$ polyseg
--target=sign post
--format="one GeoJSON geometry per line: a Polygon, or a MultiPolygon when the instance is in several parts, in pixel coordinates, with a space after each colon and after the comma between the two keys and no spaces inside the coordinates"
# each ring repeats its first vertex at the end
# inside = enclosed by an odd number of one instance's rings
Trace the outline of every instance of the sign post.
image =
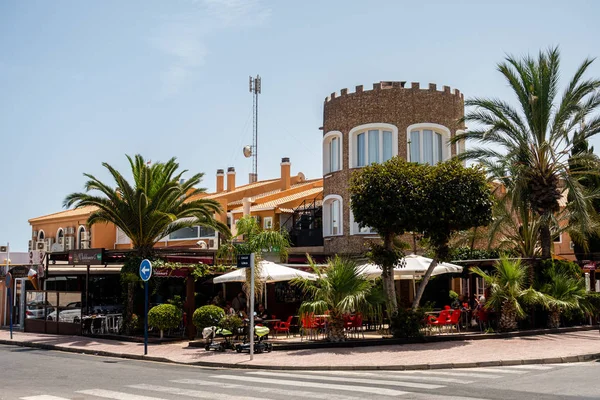
{"type": "Polygon", "coordinates": [[[12,276],[10,272],[7,272],[5,279],[5,287],[7,288],[8,294],[9,317],[9,319],[10,339],[14,338],[13,337],[13,321],[12,323],[13,308],[11,291],[12,285],[12,276]]]}
{"type": "Polygon", "coordinates": [[[150,261],[146,259],[143,259],[140,265],[139,273],[140,277],[144,283],[145,290],[144,301],[145,305],[144,312],[144,355],[147,355],[148,335],[148,291],[149,293],[148,285],[148,281],[152,275],[152,266],[150,261]]]}
{"type": "Polygon", "coordinates": [[[238,268],[250,268],[250,306],[249,313],[250,319],[249,324],[250,360],[253,360],[254,350],[254,313],[255,291],[254,283],[255,279],[254,267],[255,261],[255,255],[256,254],[252,253],[248,255],[242,255],[238,256],[237,263],[238,268]]]}

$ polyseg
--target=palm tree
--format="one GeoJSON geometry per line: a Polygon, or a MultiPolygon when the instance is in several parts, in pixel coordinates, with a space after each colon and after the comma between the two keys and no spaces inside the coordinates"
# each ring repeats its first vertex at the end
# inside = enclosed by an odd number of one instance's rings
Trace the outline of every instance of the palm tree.
{"type": "Polygon", "coordinates": [[[525,207],[540,217],[541,256],[545,259],[550,258],[552,245],[551,221],[553,214],[560,210],[559,200],[567,189],[572,199],[572,211],[578,215],[577,221],[584,232],[590,228],[591,197],[576,177],[584,171],[570,171],[569,160],[597,170],[600,164],[584,152],[570,153],[581,142],[600,132],[600,116],[594,114],[600,107],[600,80],[582,78],[593,60],[585,59],[559,98],[559,48],[553,48],[539,54],[536,60],[530,56],[519,59],[509,56],[506,61],[498,65],[498,69],[505,77],[517,100],[517,108],[499,99],[474,98],[465,102],[466,106],[473,107],[463,119],[479,127],[456,136],[452,142],[464,140],[476,142],[483,146],[470,149],[458,156],[463,159],[473,159],[487,166],[499,163],[510,167],[511,176],[505,177],[513,181],[512,196],[514,208],[525,207]]]}
{"type": "Polygon", "coordinates": [[[586,299],[587,299],[585,287],[585,283],[582,277],[576,277],[563,271],[558,270],[555,266],[545,271],[547,282],[541,286],[540,291],[546,295],[545,305],[549,312],[548,327],[557,329],[560,325],[560,317],[562,313],[568,310],[580,309],[585,312],[590,310],[590,306],[586,299]]]}
{"type": "Polygon", "coordinates": [[[83,174],[89,179],[85,184],[85,192],[72,193],[65,198],[64,203],[65,208],[92,206],[97,208],[89,217],[87,222],[90,226],[97,223],[112,223],[121,229],[130,239],[139,257],[146,258],[153,254],[153,247],[159,240],[180,229],[199,225],[213,228],[226,235],[230,234],[227,226],[214,218],[215,213],[219,213],[221,208],[218,202],[200,197],[207,190],[194,187],[201,182],[203,174],[199,173],[184,181],[180,179],[187,170],[177,172],[179,165],[174,157],[165,163],[155,163],[149,166],[141,155],[136,155],[133,159],[127,155],[133,176],[133,183],[128,182],[122,174],[106,162],[101,164],[108,170],[116,185],[112,187],[90,174],[83,174]],[[98,194],[88,194],[93,191],[98,194]]]}
{"type": "Polygon", "coordinates": [[[345,341],[344,324],[344,315],[353,312],[361,312],[366,315],[375,310],[370,301],[373,284],[362,274],[360,269],[354,261],[336,256],[328,261],[328,265],[323,272],[309,259],[310,264],[317,277],[316,281],[300,278],[292,279],[292,284],[299,286],[309,300],[303,302],[299,310],[299,314],[310,313],[324,314],[329,311],[328,334],[328,339],[333,342],[345,341]]]}
{"type": "MultiPolygon", "coordinates": [[[[242,241],[235,241],[233,236],[229,241],[224,242],[219,249],[217,256],[234,265],[237,255],[255,253],[255,258],[254,271],[255,277],[261,276],[260,260],[264,258],[264,253],[277,253],[281,259],[287,259],[287,252],[290,246],[289,238],[285,232],[281,232],[273,229],[262,229],[258,221],[254,217],[247,215],[239,219],[236,223],[236,237],[241,237],[242,241]]],[[[246,273],[246,281],[243,287],[247,299],[250,300],[251,275],[246,273]]],[[[262,294],[264,282],[259,279],[255,279],[255,296],[260,298],[262,294]]]]}
{"type": "Polygon", "coordinates": [[[510,260],[504,256],[494,266],[494,273],[490,275],[486,273],[477,267],[471,269],[472,272],[482,277],[490,288],[490,295],[485,304],[485,308],[499,311],[500,315],[499,322],[499,329],[503,331],[510,331],[516,329],[517,325],[517,320],[526,316],[523,306],[527,304],[536,304],[544,301],[544,296],[532,288],[526,288],[525,284],[527,277],[527,267],[518,260],[510,260]]]}
{"type": "MultiPolygon", "coordinates": [[[[79,208],[91,205],[97,209],[90,214],[87,222],[90,226],[97,223],[112,223],[118,227],[130,238],[137,256],[141,258],[152,258],[154,245],[162,238],[182,228],[200,225],[211,227],[228,236],[229,230],[226,225],[216,220],[213,215],[222,210],[218,202],[200,197],[206,190],[194,187],[201,182],[203,174],[196,174],[185,181],[181,179],[186,170],[177,173],[179,166],[174,157],[165,163],[148,164],[140,154],[132,158],[127,156],[133,176],[132,184],[118,171],[106,162],[102,164],[109,172],[115,182],[114,188],[90,174],[83,174],[89,179],[85,184],[85,192],[72,193],[65,198],[63,206],[79,208]]],[[[125,267],[122,273],[122,280],[127,286],[127,303],[126,324],[128,332],[131,327],[135,283],[139,280],[137,274],[129,273],[125,267]]],[[[136,268],[139,264],[139,260],[129,260],[127,264],[136,268]]]]}

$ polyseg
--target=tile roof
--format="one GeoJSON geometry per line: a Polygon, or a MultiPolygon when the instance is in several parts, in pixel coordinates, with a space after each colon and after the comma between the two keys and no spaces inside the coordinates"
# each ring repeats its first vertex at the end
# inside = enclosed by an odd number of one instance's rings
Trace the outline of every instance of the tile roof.
{"type": "MultiPolygon", "coordinates": [[[[284,191],[280,189],[276,189],[268,192],[262,193],[258,195],[252,197],[253,201],[256,201],[262,198],[276,194],[284,191]]],[[[295,184],[290,186],[290,189],[298,188],[299,187],[312,185],[316,182],[320,180],[320,178],[314,179],[295,184]]],[[[243,204],[243,199],[234,201],[228,203],[228,206],[239,206],[243,204]]]]}
{"type": "Polygon", "coordinates": [[[46,215],[29,219],[28,222],[32,223],[43,222],[61,218],[77,217],[86,216],[95,211],[97,208],[93,206],[86,206],[81,208],[71,209],[67,210],[46,215]]]}
{"type": "Polygon", "coordinates": [[[208,194],[205,198],[214,199],[219,197],[233,194],[257,187],[263,186],[280,180],[278,179],[273,179],[269,180],[265,180],[252,183],[236,187],[232,192],[225,191],[217,193],[212,193],[208,194]]]}
{"type": "MultiPolygon", "coordinates": [[[[251,212],[255,211],[266,210],[272,209],[286,203],[305,198],[312,196],[311,198],[323,192],[323,187],[316,187],[301,192],[263,203],[252,206],[250,209],[251,212]]],[[[235,213],[243,211],[243,206],[231,211],[235,213]]],[[[289,207],[285,209],[290,210],[289,207]]]]}

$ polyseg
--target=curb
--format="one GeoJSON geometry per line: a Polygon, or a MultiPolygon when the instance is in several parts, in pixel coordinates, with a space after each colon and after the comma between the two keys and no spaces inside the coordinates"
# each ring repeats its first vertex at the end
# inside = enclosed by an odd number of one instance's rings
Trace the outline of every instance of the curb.
{"type": "Polygon", "coordinates": [[[484,367],[541,364],[555,364],[591,361],[600,359],[600,353],[591,353],[566,357],[554,357],[535,359],[520,359],[476,362],[399,365],[369,366],[280,366],[254,365],[235,363],[225,363],[202,361],[187,363],[175,361],[166,358],[113,352],[63,347],[55,345],[23,341],[19,342],[4,339],[0,339],[0,344],[35,348],[81,354],[128,359],[142,361],[149,361],[187,366],[216,368],[264,370],[313,371],[362,371],[385,370],[395,371],[412,370],[423,370],[484,367]]]}

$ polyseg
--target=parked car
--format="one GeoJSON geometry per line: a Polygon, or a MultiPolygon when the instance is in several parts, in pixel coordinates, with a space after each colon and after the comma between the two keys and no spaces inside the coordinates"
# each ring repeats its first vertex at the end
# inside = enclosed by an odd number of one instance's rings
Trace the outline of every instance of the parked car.
{"type": "MultiPolygon", "coordinates": [[[[81,302],[73,302],[67,304],[65,308],[61,310],[58,316],[58,322],[77,323],[81,321],[81,302]]],[[[48,315],[47,320],[52,321],[56,321],[57,317],[56,309],[48,315]]]]}
{"type": "Polygon", "coordinates": [[[49,312],[53,312],[54,308],[47,301],[45,302],[38,301],[34,301],[27,304],[25,314],[26,314],[26,318],[31,319],[43,319],[45,314],[45,309],[49,309],[49,312]]]}

